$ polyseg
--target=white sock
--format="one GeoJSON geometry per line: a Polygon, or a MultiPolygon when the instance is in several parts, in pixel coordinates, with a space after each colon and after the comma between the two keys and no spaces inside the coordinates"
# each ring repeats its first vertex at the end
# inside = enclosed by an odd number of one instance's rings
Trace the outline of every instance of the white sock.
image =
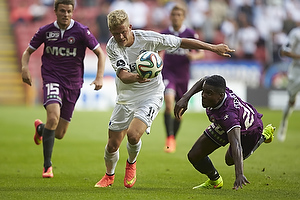
{"type": "Polygon", "coordinates": [[[134,163],[136,160],[138,155],[141,148],[142,142],[140,139],[139,142],[137,144],[133,145],[131,145],[128,141],[127,144],[127,149],[129,157],[128,158],[128,162],[130,163],[134,163]]]}
{"type": "Polygon", "coordinates": [[[115,169],[118,161],[119,159],[119,148],[116,152],[110,153],[107,151],[107,145],[105,148],[105,152],[104,157],[106,168],[106,173],[109,175],[113,175],[115,173],[115,169]]]}

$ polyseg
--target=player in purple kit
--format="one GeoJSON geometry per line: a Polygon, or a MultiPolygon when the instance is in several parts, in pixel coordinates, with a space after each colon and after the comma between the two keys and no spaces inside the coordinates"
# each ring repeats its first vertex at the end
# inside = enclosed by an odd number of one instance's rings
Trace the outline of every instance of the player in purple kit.
{"type": "MultiPolygon", "coordinates": [[[[192,51],[187,49],[180,48],[175,51],[171,52],[165,50],[163,59],[164,65],[162,72],[164,83],[166,87],[164,95],[165,107],[164,117],[164,121],[166,129],[167,136],[165,148],[164,147],[165,152],[170,153],[175,152],[176,148],[176,142],[175,138],[180,127],[181,119],[177,119],[173,117],[172,113],[174,106],[175,101],[178,101],[187,90],[190,77],[190,62],[194,60],[198,60],[204,57],[204,50],[196,50],[192,51]]],[[[170,15],[171,26],[161,32],[161,33],[166,34],[171,34],[177,36],[181,38],[188,38],[199,39],[198,35],[195,31],[191,29],[186,27],[183,23],[185,19],[186,10],[184,6],[177,3],[172,9],[170,15]]]]}
{"type": "Polygon", "coordinates": [[[235,172],[236,178],[234,184],[233,189],[241,188],[248,183],[250,183],[244,175],[243,168],[243,160],[249,157],[263,142],[268,143],[272,141],[275,128],[270,124],[263,129],[262,114],[258,113],[256,109],[250,104],[239,98],[233,91],[226,87],[226,81],[222,76],[216,75],[201,78],[176,104],[174,109],[174,113],[177,118],[181,117],[187,109],[189,99],[195,94],[202,91],[202,106],[206,109],[206,113],[209,119],[212,123],[197,140],[189,152],[187,157],[196,170],[203,174],[207,175],[209,179],[202,184],[193,188],[194,189],[202,188],[211,189],[215,189],[222,188],[223,184],[222,178],[213,165],[208,155],[220,147],[230,144],[225,156],[225,161],[228,166],[235,165],[235,172]]]}
{"type": "Polygon", "coordinates": [[[75,4],[74,0],[55,0],[54,5],[54,9],[57,19],[56,21],[40,28],[35,34],[31,40],[29,46],[24,52],[21,59],[22,65],[22,76],[23,82],[31,86],[32,82],[31,76],[28,67],[29,60],[32,53],[39,48],[41,44],[44,44],[44,51],[42,57],[42,62],[41,71],[43,82],[43,86],[44,100],[43,104],[47,113],[47,119],[45,125],[40,119],[34,121],[35,128],[34,142],[38,145],[43,142],[44,165],[42,177],[47,178],[52,178],[53,176],[51,157],[55,138],[62,139],[66,132],[70,122],[83,82],[84,67],[83,62],[85,55],[86,48],[92,50],[98,58],[96,79],[91,84],[95,84],[95,90],[101,89],[103,84],[103,78],[105,63],[105,55],[96,39],[92,34],[87,27],[72,19],[75,4]]]}

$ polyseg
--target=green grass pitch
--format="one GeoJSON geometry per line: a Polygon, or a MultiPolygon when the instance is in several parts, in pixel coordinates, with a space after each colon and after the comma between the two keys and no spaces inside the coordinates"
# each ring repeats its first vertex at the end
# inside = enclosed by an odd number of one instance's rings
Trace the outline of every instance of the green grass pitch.
{"type": "MultiPolygon", "coordinates": [[[[104,155],[104,148],[107,141],[107,126],[111,112],[91,112],[75,111],[68,132],[63,140],[56,140],[52,157],[54,172],[54,179],[42,179],[42,173],[43,161],[42,146],[36,146],[33,141],[34,128],[33,123],[36,118],[46,120],[46,114],[42,106],[32,107],[10,107],[0,106],[0,199],[114,199],[136,199],[140,200],[169,199],[198,199],[213,200],[220,199],[224,200],[231,199],[300,199],[299,185],[300,181],[300,161],[299,157],[300,149],[300,139],[299,126],[300,112],[296,111],[290,116],[287,138],[285,142],[281,144],[276,138],[271,144],[262,144],[255,153],[244,162],[244,174],[251,183],[237,191],[232,190],[235,177],[234,172],[234,167],[227,167],[223,159],[228,146],[215,151],[210,157],[224,180],[224,187],[219,190],[192,190],[192,187],[204,182],[207,178],[196,171],[188,161],[186,154],[199,136],[209,124],[204,113],[186,113],[177,140],[177,149],[175,153],[169,155],[163,151],[165,140],[165,135],[162,112],[158,115],[153,124],[150,135],[144,134],[142,138],[143,144],[137,163],[137,182],[133,188],[127,190],[123,185],[123,180],[127,155],[125,138],[120,148],[120,158],[116,170],[115,184],[109,188],[94,188],[94,184],[105,174],[104,155]]],[[[282,113],[281,111],[273,111],[263,108],[257,110],[264,114],[263,120],[265,125],[271,123],[278,128],[282,113]]]]}

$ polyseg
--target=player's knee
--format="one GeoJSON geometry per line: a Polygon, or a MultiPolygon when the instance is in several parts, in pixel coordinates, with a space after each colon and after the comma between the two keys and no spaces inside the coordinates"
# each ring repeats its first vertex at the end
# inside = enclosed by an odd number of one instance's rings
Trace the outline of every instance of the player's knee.
{"type": "Polygon", "coordinates": [[[56,132],[55,134],[55,138],[60,140],[63,139],[63,138],[65,134],[65,132],[56,132]]]}
{"type": "Polygon", "coordinates": [[[58,120],[59,122],[58,118],[54,117],[50,117],[47,119],[46,126],[47,128],[52,130],[57,128],[58,124],[58,120]]]}
{"type": "Polygon", "coordinates": [[[291,107],[292,105],[292,108],[295,104],[295,100],[290,100],[289,103],[291,107]]]}
{"type": "Polygon", "coordinates": [[[106,149],[107,152],[110,153],[116,152],[119,148],[119,147],[120,146],[116,145],[107,144],[106,149]]]}
{"type": "Polygon", "coordinates": [[[67,131],[67,127],[69,126],[65,126],[60,123],[59,124],[56,129],[55,131],[55,135],[56,139],[63,139],[67,131]]]}
{"type": "Polygon", "coordinates": [[[128,136],[128,142],[133,145],[138,143],[140,139],[141,138],[139,138],[135,136],[128,136]]]}
{"type": "Polygon", "coordinates": [[[140,138],[142,134],[138,129],[129,129],[127,132],[127,134],[128,142],[133,145],[138,143],[140,140],[140,138]]]}
{"type": "Polygon", "coordinates": [[[225,158],[225,163],[229,166],[235,165],[234,164],[234,162],[232,158],[227,156],[225,158]]]}
{"type": "Polygon", "coordinates": [[[192,151],[189,151],[189,153],[187,155],[189,162],[194,165],[197,161],[198,160],[196,156],[193,155],[192,151]]]}
{"type": "Polygon", "coordinates": [[[63,136],[57,135],[55,135],[55,138],[60,140],[63,139],[63,136]]]}
{"type": "Polygon", "coordinates": [[[234,164],[234,162],[233,161],[225,160],[226,164],[229,166],[235,165],[234,164]]]}

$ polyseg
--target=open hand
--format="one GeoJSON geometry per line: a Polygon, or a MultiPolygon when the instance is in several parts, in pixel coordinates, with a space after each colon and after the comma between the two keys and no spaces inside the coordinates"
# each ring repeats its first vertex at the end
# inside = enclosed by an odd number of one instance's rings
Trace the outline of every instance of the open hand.
{"type": "Polygon", "coordinates": [[[232,189],[238,190],[240,188],[242,189],[244,184],[244,186],[246,186],[248,182],[250,185],[250,183],[244,175],[241,175],[237,177],[234,183],[234,187],[232,189]]]}

